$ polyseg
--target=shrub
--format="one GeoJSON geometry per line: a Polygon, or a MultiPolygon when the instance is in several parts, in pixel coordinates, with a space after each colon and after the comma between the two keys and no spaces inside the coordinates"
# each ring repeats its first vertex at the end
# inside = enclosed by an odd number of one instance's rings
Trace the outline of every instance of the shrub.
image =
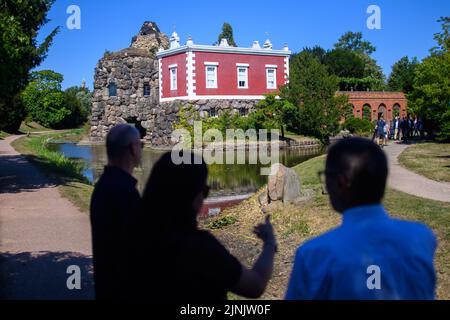
{"type": "Polygon", "coordinates": [[[233,216],[225,216],[214,221],[208,225],[208,228],[211,229],[220,229],[233,224],[237,222],[237,219],[233,216]]]}
{"type": "Polygon", "coordinates": [[[344,124],[343,123],[343,128],[348,130],[353,134],[362,135],[366,135],[370,133],[374,130],[374,126],[370,121],[366,119],[356,118],[353,117],[346,120],[344,124]]]}

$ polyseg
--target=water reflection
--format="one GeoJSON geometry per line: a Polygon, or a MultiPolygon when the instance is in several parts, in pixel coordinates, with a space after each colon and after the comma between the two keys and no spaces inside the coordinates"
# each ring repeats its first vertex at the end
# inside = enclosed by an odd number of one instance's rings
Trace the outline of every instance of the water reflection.
{"type": "MultiPolygon", "coordinates": [[[[247,164],[215,164],[209,165],[209,180],[208,182],[211,187],[211,197],[248,194],[254,192],[267,183],[267,176],[261,176],[260,169],[265,166],[258,164],[250,164],[246,161],[247,164]]],[[[106,151],[104,146],[80,146],[70,143],[65,143],[61,144],[53,144],[50,148],[61,152],[67,157],[81,161],[85,164],[84,174],[91,182],[95,182],[99,177],[103,170],[104,165],[107,163],[106,151]]],[[[144,149],[143,154],[142,164],[140,168],[136,169],[134,174],[138,181],[138,189],[142,191],[153,166],[163,153],[163,152],[148,149],[144,149]]],[[[322,153],[322,149],[307,149],[285,150],[280,150],[280,162],[289,167],[294,166],[315,156],[322,153]]]]}

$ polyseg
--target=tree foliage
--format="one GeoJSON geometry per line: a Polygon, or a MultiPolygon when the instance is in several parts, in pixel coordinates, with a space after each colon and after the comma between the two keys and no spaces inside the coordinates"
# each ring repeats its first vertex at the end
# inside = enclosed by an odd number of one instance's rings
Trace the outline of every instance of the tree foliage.
{"type": "Polygon", "coordinates": [[[417,66],[412,92],[408,96],[409,110],[424,117],[428,124],[428,128],[435,133],[438,140],[450,140],[450,80],[449,76],[450,72],[450,52],[447,52],[440,56],[431,56],[423,60],[421,64],[417,66]]]}
{"type": "Polygon", "coordinates": [[[405,93],[408,93],[413,90],[414,74],[416,68],[419,63],[416,57],[410,60],[407,56],[403,57],[392,66],[392,71],[389,77],[388,82],[388,88],[393,91],[401,91],[405,93]]]}
{"type": "Polygon", "coordinates": [[[450,51],[450,17],[442,17],[437,21],[441,23],[442,31],[435,34],[434,37],[437,43],[437,46],[433,47],[430,51],[432,55],[440,55],[450,51]]]}
{"type": "Polygon", "coordinates": [[[376,47],[374,47],[369,41],[363,40],[362,32],[353,32],[349,31],[340,37],[338,41],[334,46],[337,49],[344,49],[360,53],[369,56],[376,51],[376,47]]]}
{"type": "Polygon", "coordinates": [[[364,61],[361,56],[354,52],[348,49],[343,49],[340,48],[329,51],[324,58],[324,63],[328,66],[329,72],[341,78],[363,78],[364,76],[365,66],[364,61]]]}
{"type": "Polygon", "coordinates": [[[55,28],[44,40],[41,44],[37,44],[36,39],[40,28],[48,22],[47,13],[55,0],[0,0],[0,89],[1,93],[0,98],[0,130],[3,130],[12,132],[17,130],[26,114],[21,100],[19,94],[25,87],[29,81],[28,76],[31,69],[39,65],[45,58],[54,37],[60,28],[55,28]]]}
{"type": "Polygon", "coordinates": [[[362,136],[367,136],[372,133],[374,129],[374,125],[370,120],[357,118],[353,117],[348,117],[342,126],[346,129],[349,130],[350,133],[362,136]]]}
{"type": "Polygon", "coordinates": [[[297,131],[299,128],[299,113],[297,108],[289,101],[285,99],[279,99],[276,94],[267,94],[265,99],[260,101],[256,106],[256,110],[249,115],[250,126],[259,129],[276,129],[280,130],[282,139],[284,137],[286,129],[290,131],[297,131]]]}
{"type": "Polygon", "coordinates": [[[282,91],[282,96],[298,108],[299,130],[302,134],[316,137],[322,141],[327,141],[329,137],[337,133],[339,128],[339,122],[341,115],[347,104],[347,96],[336,96],[336,92],[338,88],[338,77],[329,74],[326,66],[320,63],[314,55],[307,51],[303,51],[292,56],[290,64],[290,80],[288,85],[282,91]]]}
{"type": "Polygon", "coordinates": [[[437,139],[442,141],[446,141],[450,140],[450,70],[449,32],[449,17],[439,19],[442,24],[442,33],[434,35],[438,43],[438,47],[431,49],[431,55],[423,60],[422,63],[417,66],[414,74],[413,89],[408,95],[408,104],[411,111],[422,116],[426,122],[429,131],[435,134],[437,139]]]}
{"type": "Polygon", "coordinates": [[[343,91],[349,91],[353,90],[360,91],[364,91],[368,90],[373,91],[385,89],[385,77],[381,68],[374,59],[370,56],[376,49],[370,42],[363,39],[361,32],[347,32],[339,38],[338,42],[334,44],[334,49],[327,52],[326,56],[322,63],[327,65],[331,73],[339,77],[339,88],[343,91]]]}
{"type": "Polygon", "coordinates": [[[32,120],[46,127],[53,128],[70,128],[78,126],[86,121],[89,111],[77,96],[80,92],[80,88],[69,88],[64,93],[61,89],[61,84],[64,77],[60,74],[50,70],[44,70],[31,73],[31,81],[22,93],[21,97],[27,113],[31,116],[32,120]]]}
{"type": "Polygon", "coordinates": [[[237,47],[236,43],[235,43],[233,35],[233,31],[232,27],[229,23],[225,22],[222,27],[222,32],[219,34],[217,44],[220,44],[222,38],[223,39],[227,39],[229,45],[235,47],[237,47]]]}

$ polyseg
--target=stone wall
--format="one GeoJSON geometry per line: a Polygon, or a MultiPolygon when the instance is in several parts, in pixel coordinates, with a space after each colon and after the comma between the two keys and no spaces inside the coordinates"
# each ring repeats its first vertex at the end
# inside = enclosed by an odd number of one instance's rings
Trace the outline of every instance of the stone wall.
{"type": "Polygon", "coordinates": [[[91,128],[91,139],[95,141],[103,140],[110,128],[115,125],[121,123],[134,123],[138,125],[143,121],[148,121],[151,117],[151,110],[158,106],[159,98],[158,61],[144,50],[140,49],[125,49],[120,52],[108,55],[99,61],[95,71],[94,92],[92,109],[91,128]],[[111,83],[115,83],[117,90],[117,95],[110,97],[108,88],[111,83]],[[149,83],[150,87],[150,95],[144,97],[144,83],[149,83]]]}
{"type": "Polygon", "coordinates": [[[220,116],[223,112],[227,111],[232,114],[242,112],[248,114],[258,101],[259,100],[197,100],[193,101],[183,100],[177,100],[169,102],[163,102],[157,107],[153,109],[151,113],[153,117],[144,123],[143,126],[147,128],[149,134],[147,138],[151,145],[157,147],[167,146],[171,145],[170,136],[173,130],[173,126],[177,119],[178,113],[180,109],[191,106],[194,110],[199,112],[201,118],[208,117],[214,108],[215,110],[215,115],[220,116]]]}

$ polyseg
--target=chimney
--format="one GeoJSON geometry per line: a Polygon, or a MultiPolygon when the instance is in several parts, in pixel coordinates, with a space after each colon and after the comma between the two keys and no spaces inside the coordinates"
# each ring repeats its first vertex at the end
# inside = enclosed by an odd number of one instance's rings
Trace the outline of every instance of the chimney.
{"type": "Polygon", "coordinates": [[[287,43],[285,43],[283,47],[284,52],[285,51],[289,51],[289,48],[287,43]]]}
{"type": "Polygon", "coordinates": [[[177,33],[175,32],[173,32],[171,37],[170,40],[170,49],[172,49],[180,47],[180,39],[177,33]]]}
{"type": "Polygon", "coordinates": [[[222,38],[220,42],[220,45],[218,46],[223,47],[229,47],[229,46],[228,42],[226,38],[222,38]]]}
{"type": "Polygon", "coordinates": [[[254,41],[253,42],[252,48],[255,49],[261,49],[261,47],[259,43],[260,42],[256,40],[254,41]]]}
{"type": "Polygon", "coordinates": [[[191,46],[195,44],[194,43],[193,40],[191,36],[189,36],[186,43],[187,46],[191,46]]]}
{"type": "Polygon", "coordinates": [[[272,48],[272,44],[270,40],[268,38],[264,43],[263,48],[266,49],[271,50],[272,48]]]}

